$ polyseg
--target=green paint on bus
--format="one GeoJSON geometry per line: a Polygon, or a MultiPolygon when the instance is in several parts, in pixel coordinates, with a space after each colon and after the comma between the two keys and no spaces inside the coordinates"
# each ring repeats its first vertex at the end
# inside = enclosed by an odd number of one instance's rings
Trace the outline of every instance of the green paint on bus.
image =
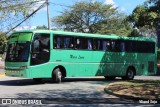
{"type": "Polygon", "coordinates": [[[135,75],[156,75],[156,61],[157,57],[156,50],[157,49],[156,44],[156,40],[151,38],[141,37],[122,37],[114,35],[86,34],[88,33],[77,33],[61,31],[43,30],[27,30],[25,31],[15,32],[10,36],[8,49],[7,52],[5,64],[6,72],[6,76],[12,76],[30,78],[57,78],[55,72],[60,71],[63,77],[73,77],[96,76],[115,77],[120,77],[128,79],[133,79],[135,75]]]}

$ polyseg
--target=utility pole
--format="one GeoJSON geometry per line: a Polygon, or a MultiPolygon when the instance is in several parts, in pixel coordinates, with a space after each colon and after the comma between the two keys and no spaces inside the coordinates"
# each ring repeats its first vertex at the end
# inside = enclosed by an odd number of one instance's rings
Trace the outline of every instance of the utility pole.
{"type": "Polygon", "coordinates": [[[50,20],[49,7],[49,0],[46,0],[47,4],[47,13],[48,25],[48,30],[50,30],[50,20]]]}

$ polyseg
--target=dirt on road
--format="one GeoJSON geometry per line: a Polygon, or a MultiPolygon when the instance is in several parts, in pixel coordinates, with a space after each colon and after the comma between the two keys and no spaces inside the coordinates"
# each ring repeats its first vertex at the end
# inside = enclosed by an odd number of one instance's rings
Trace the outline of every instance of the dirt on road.
{"type": "Polygon", "coordinates": [[[108,92],[112,92],[110,93],[115,94],[119,96],[126,97],[136,98],[145,99],[155,99],[160,100],[160,80],[131,80],[133,81],[129,81],[115,82],[110,84],[106,86],[105,91],[108,92]]]}

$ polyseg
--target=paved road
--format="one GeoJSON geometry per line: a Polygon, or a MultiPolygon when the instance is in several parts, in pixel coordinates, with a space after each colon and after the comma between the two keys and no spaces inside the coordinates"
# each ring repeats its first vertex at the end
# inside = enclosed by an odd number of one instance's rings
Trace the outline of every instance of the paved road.
{"type": "MultiPolygon", "coordinates": [[[[1,77],[0,80],[0,96],[1,98],[6,97],[21,98],[53,98],[57,97],[60,98],[77,97],[81,97],[85,98],[92,97],[90,98],[102,97],[106,98],[110,97],[112,98],[113,96],[108,95],[104,94],[104,89],[106,85],[112,82],[117,81],[122,81],[121,79],[117,79],[113,81],[106,81],[103,77],[95,78],[68,78],[66,79],[60,84],[53,83],[50,79],[46,79],[41,83],[37,83],[35,82],[31,79],[26,79],[14,77],[1,77]]],[[[160,76],[136,76],[135,79],[149,79],[160,80],[160,76]]]]}
{"type": "Polygon", "coordinates": [[[25,79],[13,77],[2,77],[0,81],[0,97],[8,97],[21,98],[19,97],[26,98],[53,98],[57,97],[59,98],[78,97],[85,97],[85,98],[89,97],[93,98],[100,97],[112,97],[114,96],[105,95],[103,90],[104,88],[110,81],[106,81],[102,78],[72,78],[66,79],[60,84],[53,83],[50,79],[43,80],[43,82],[41,83],[37,83],[35,82],[31,79],[25,79]]]}
{"type": "MultiPolygon", "coordinates": [[[[51,100],[59,99],[54,102],[59,104],[56,106],[62,106],[62,104],[65,104],[66,106],[76,106],[74,105],[71,104],[77,102],[82,103],[87,103],[91,105],[96,107],[99,106],[109,106],[116,106],[112,104],[115,103],[132,103],[135,101],[123,99],[120,99],[114,96],[106,94],[104,91],[104,87],[108,84],[115,81],[120,81],[119,79],[112,81],[105,81],[104,78],[70,78],[63,80],[64,81],[60,84],[52,83],[52,81],[48,79],[42,81],[44,82],[40,83],[37,83],[35,82],[31,79],[25,79],[13,77],[1,77],[0,80],[0,98],[48,98],[54,98],[51,100]],[[68,104],[67,102],[69,102],[69,105],[68,104]]],[[[130,106],[134,105],[135,106],[137,104],[121,104],[117,106],[130,106]]],[[[153,105],[151,105],[141,105],[141,107],[149,107],[153,105]]],[[[82,106],[82,104],[78,104],[77,106],[82,106]]],[[[148,79],[147,77],[143,77],[143,78],[148,79]]],[[[139,79],[139,77],[136,77],[136,79],[139,79]]],[[[49,106],[53,106],[51,105],[46,105],[49,106]]],[[[54,101],[50,101],[50,103],[52,102],[54,101]]],[[[157,77],[156,77],[157,79],[159,78],[157,77]]]]}

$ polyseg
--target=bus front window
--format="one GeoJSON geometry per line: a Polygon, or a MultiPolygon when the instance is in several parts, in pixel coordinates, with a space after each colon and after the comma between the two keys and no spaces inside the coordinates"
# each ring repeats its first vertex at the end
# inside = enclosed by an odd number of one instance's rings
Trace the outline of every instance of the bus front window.
{"type": "Polygon", "coordinates": [[[11,62],[27,62],[28,60],[30,48],[30,43],[29,42],[26,42],[22,43],[10,43],[8,46],[8,48],[6,57],[6,61],[11,62]]]}

